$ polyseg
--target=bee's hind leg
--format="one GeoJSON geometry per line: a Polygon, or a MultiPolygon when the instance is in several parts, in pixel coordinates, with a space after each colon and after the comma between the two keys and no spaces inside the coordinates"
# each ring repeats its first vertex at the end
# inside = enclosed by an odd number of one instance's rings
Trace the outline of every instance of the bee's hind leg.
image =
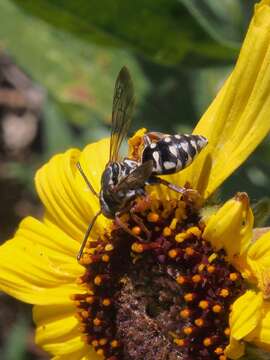
{"type": "Polygon", "coordinates": [[[174,191],[183,195],[183,197],[190,199],[197,200],[195,199],[200,199],[200,195],[198,191],[196,190],[178,186],[172,183],[171,183],[164,179],[154,176],[153,176],[147,181],[149,185],[152,185],[161,184],[168,187],[170,189],[174,191]]]}
{"type": "Polygon", "coordinates": [[[168,188],[181,194],[184,194],[187,190],[186,188],[182,187],[180,187],[172,183],[171,183],[164,179],[162,179],[158,177],[154,176],[151,177],[151,178],[147,180],[147,183],[150,185],[156,185],[161,184],[168,187],[168,188]]]}

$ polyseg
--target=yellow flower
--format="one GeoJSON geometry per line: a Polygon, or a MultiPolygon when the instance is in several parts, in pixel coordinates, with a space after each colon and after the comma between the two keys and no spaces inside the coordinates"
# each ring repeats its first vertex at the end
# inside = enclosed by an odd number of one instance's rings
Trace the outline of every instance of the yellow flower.
{"type": "MultiPolygon", "coordinates": [[[[45,207],[45,214],[42,222],[30,217],[24,219],[14,237],[0,248],[0,288],[12,296],[34,305],[33,316],[37,326],[36,342],[57,359],[67,360],[86,359],[142,359],[146,351],[154,358],[161,349],[176,358],[197,357],[224,360],[227,356],[235,360],[244,354],[246,341],[270,351],[270,231],[252,243],[253,216],[246,193],[239,193],[207,219],[201,218],[200,207],[189,198],[176,199],[175,194],[162,187],[149,188],[149,197],[140,199],[135,203],[135,213],[143,223],[140,227],[128,213],[124,221],[134,234],[143,236],[149,230],[151,240],[144,243],[125,233],[115,223],[101,216],[97,220],[81,262],[77,262],[76,257],[87,226],[99,208],[98,200],[90,192],[76,167],[78,160],[96,191],[100,190],[100,178],[109,157],[109,140],[105,139],[87,146],[82,152],[75,148],[55,156],[36,173],[37,191],[45,207]]],[[[248,156],[269,132],[270,85],[270,0],[263,0],[257,6],[235,68],[214,101],[195,128],[194,133],[206,136],[209,144],[188,168],[168,178],[171,182],[182,186],[187,183],[206,200],[248,156]]],[[[131,140],[131,147],[141,140],[139,131],[131,140]]]]}
{"type": "Polygon", "coordinates": [[[239,193],[235,198],[228,201],[213,215],[208,220],[203,234],[203,238],[211,243],[216,250],[225,249],[227,257],[231,263],[240,271],[250,288],[233,303],[230,315],[230,345],[226,348],[226,353],[231,359],[236,359],[244,354],[244,343],[240,340],[244,340],[255,343],[269,351],[270,349],[270,336],[268,319],[269,315],[270,275],[269,277],[270,253],[270,232],[265,233],[256,242],[252,243],[252,237],[253,217],[251,209],[249,207],[248,196],[244,193],[239,193]]]}

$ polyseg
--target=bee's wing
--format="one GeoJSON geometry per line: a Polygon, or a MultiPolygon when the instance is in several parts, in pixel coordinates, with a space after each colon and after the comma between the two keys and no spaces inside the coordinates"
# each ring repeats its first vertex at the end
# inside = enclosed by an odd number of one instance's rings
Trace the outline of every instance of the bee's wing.
{"type": "Polygon", "coordinates": [[[146,181],[148,180],[152,173],[153,166],[153,162],[154,161],[150,160],[140,165],[122,180],[114,189],[114,191],[127,190],[131,190],[139,188],[144,186],[146,181]]]}
{"type": "Polygon", "coordinates": [[[134,89],[132,80],[129,72],[127,68],[123,67],[120,71],[116,80],[113,100],[112,115],[112,123],[110,143],[110,156],[109,161],[114,162],[119,160],[119,152],[121,144],[123,140],[126,136],[130,125],[132,112],[134,107],[134,89]]]}

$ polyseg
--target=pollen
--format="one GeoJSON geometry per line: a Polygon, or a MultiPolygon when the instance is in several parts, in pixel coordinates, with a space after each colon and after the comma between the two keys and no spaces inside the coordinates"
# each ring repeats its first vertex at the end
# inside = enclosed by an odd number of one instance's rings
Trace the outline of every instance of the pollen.
{"type": "Polygon", "coordinates": [[[175,241],[179,243],[181,243],[185,241],[186,238],[187,240],[188,236],[186,233],[178,233],[175,237],[175,241]]]}
{"type": "Polygon", "coordinates": [[[176,280],[178,284],[183,285],[186,281],[186,277],[185,277],[181,275],[180,275],[178,276],[177,276],[176,280]]]}
{"type": "Polygon", "coordinates": [[[238,274],[236,273],[230,273],[229,277],[231,281],[236,281],[238,278],[238,274]]]}
{"type": "Polygon", "coordinates": [[[226,298],[228,295],[229,297],[229,290],[225,288],[223,289],[221,289],[220,294],[221,297],[226,298]]]}
{"type": "Polygon", "coordinates": [[[227,357],[225,355],[221,355],[220,357],[219,355],[219,360],[227,360],[227,357]]]}
{"type": "Polygon", "coordinates": [[[168,237],[172,234],[172,229],[171,231],[170,227],[165,227],[163,230],[163,236],[168,237]]]}
{"type": "Polygon", "coordinates": [[[211,263],[215,260],[217,259],[218,255],[216,253],[212,253],[209,257],[208,259],[209,263],[211,263]]]}
{"type": "Polygon", "coordinates": [[[95,347],[99,346],[99,341],[97,340],[93,340],[91,343],[92,346],[95,347]]]}
{"type": "Polygon", "coordinates": [[[202,281],[202,279],[201,275],[197,274],[196,274],[192,276],[192,280],[194,283],[198,283],[202,281]]]}
{"type": "Polygon", "coordinates": [[[110,258],[109,255],[105,254],[102,256],[102,261],[107,262],[109,262],[110,258]]]}
{"type": "Polygon", "coordinates": [[[218,347],[213,351],[218,355],[219,355],[223,354],[224,350],[220,347],[218,347]]]}
{"type": "Polygon", "coordinates": [[[216,266],[211,265],[207,266],[207,270],[209,273],[213,273],[215,271],[215,267],[216,266]]]}
{"type": "Polygon", "coordinates": [[[218,304],[217,304],[213,306],[212,309],[214,313],[220,313],[222,310],[222,306],[218,304]]]}
{"type": "Polygon", "coordinates": [[[95,300],[94,297],[95,296],[87,296],[86,301],[87,303],[92,304],[93,304],[95,300]]]}
{"type": "Polygon", "coordinates": [[[187,247],[185,250],[186,254],[190,256],[194,255],[194,249],[191,247],[187,247]]]}
{"type": "Polygon", "coordinates": [[[111,345],[114,349],[115,348],[119,347],[119,341],[115,340],[111,341],[111,345]]]}
{"type": "Polygon", "coordinates": [[[192,226],[194,227],[188,228],[186,233],[189,235],[193,235],[198,238],[200,238],[202,232],[201,231],[197,226],[192,226]]]}
{"type": "Polygon", "coordinates": [[[141,228],[138,226],[134,226],[132,229],[132,233],[135,235],[140,235],[141,233],[141,228]]]}
{"type": "Polygon", "coordinates": [[[102,277],[98,275],[99,276],[96,276],[94,280],[94,284],[98,286],[101,285],[102,281],[102,277]]]}
{"type": "Polygon", "coordinates": [[[204,325],[204,320],[202,318],[198,318],[197,320],[196,318],[194,322],[196,326],[201,327],[204,325]]]}
{"type": "Polygon", "coordinates": [[[137,200],[133,212],[134,217],[127,213],[121,217],[124,227],[115,222],[94,241],[89,241],[80,262],[86,272],[76,281],[86,292],[81,294],[74,294],[71,298],[77,308],[77,314],[83,341],[91,345],[98,355],[107,360],[136,360],[141,358],[139,354],[152,354],[152,344],[156,344],[153,355],[149,360],[155,360],[158,353],[164,353],[164,358],[188,360],[197,359],[199,354],[201,360],[225,360],[224,350],[229,343],[229,319],[232,303],[246,290],[241,275],[228,261],[224,250],[216,251],[202,236],[203,223],[198,208],[190,199],[182,200],[160,200],[154,195],[148,195],[137,200]]]}
{"type": "Polygon", "coordinates": [[[186,342],[185,343],[185,339],[181,339],[178,338],[174,339],[174,343],[178,345],[179,346],[185,346],[186,342]]]}
{"type": "Polygon", "coordinates": [[[105,306],[110,306],[111,304],[111,300],[107,298],[105,298],[104,300],[103,298],[102,304],[105,306]]]}
{"type": "Polygon", "coordinates": [[[188,293],[184,295],[184,300],[187,302],[192,302],[194,299],[196,295],[193,293],[188,293]]]}
{"type": "Polygon", "coordinates": [[[105,338],[101,338],[99,341],[99,345],[104,346],[106,343],[107,345],[108,340],[105,338]]]}
{"type": "Polygon", "coordinates": [[[174,218],[173,218],[171,222],[169,227],[170,227],[171,230],[175,230],[178,222],[178,219],[174,218]]]}
{"type": "Polygon", "coordinates": [[[205,264],[200,264],[198,267],[198,271],[201,272],[205,269],[205,264]]]}
{"type": "Polygon", "coordinates": [[[133,252],[138,253],[143,253],[144,249],[143,245],[139,243],[133,243],[131,248],[133,252]]]}
{"type": "Polygon", "coordinates": [[[180,252],[179,249],[172,249],[170,250],[169,250],[168,254],[170,258],[176,258],[180,252]]]}
{"type": "Polygon", "coordinates": [[[154,223],[158,222],[160,217],[158,213],[152,212],[150,212],[147,217],[147,220],[152,223],[154,223]]]}
{"type": "Polygon", "coordinates": [[[199,303],[199,307],[204,310],[208,308],[209,306],[209,302],[205,300],[201,300],[199,303]]]}
{"type": "Polygon", "coordinates": [[[208,347],[212,345],[212,343],[213,343],[211,338],[208,337],[203,340],[203,345],[206,347],[208,347]]]}
{"type": "Polygon", "coordinates": [[[184,334],[188,335],[192,334],[193,330],[193,328],[189,326],[188,327],[184,327],[183,330],[184,334]]]}
{"type": "Polygon", "coordinates": [[[114,250],[114,246],[111,244],[107,244],[105,247],[105,251],[113,251],[114,250]]]}
{"type": "Polygon", "coordinates": [[[99,318],[95,318],[93,321],[93,324],[96,326],[100,326],[102,322],[99,318]]]}
{"type": "Polygon", "coordinates": [[[186,309],[181,310],[180,315],[181,318],[185,319],[189,317],[191,313],[189,309],[185,308],[186,309]]]}
{"type": "Polygon", "coordinates": [[[104,350],[101,348],[100,348],[96,350],[96,353],[101,356],[104,356],[104,350]]]}

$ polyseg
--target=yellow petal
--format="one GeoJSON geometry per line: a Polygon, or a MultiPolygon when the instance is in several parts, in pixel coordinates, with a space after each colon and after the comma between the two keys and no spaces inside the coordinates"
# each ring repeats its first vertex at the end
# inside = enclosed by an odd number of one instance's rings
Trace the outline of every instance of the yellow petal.
{"type": "MultiPolygon", "coordinates": [[[[81,242],[88,226],[95,213],[99,210],[99,200],[92,194],[78,170],[76,166],[77,161],[80,161],[82,167],[87,177],[97,191],[99,191],[101,174],[104,169],[108,156],[108,140],[103,140],[86,147],[81,154],[79,150],[72,149],[63,154],[59,154],[55,156],[36,173],[36,185],[37,191],[46,209],[46,218],[48,223],[54,224],[60,228],[74,239],[81,242]]],[[[108,222],[101,215],[98,219],[92,233],[92,236],[97,236],[96,230],[104,228],[108,222]]]]}
{"type": "Polygon", "coordinates": [[[76,279],[84,273],[84,268],[77,263],[75,255],[78,250],[79,244],[67,236],[59,229],[50,227],[32,218],[26,218],[21,224],[14,238],[0,247],[0,289],[17,298],[23,301],[35,304],[54,304],[66,302],[70,302],[69,298],[71,294],[85,292],[76,283],[76,279]]]}
{"type": "Polygon", "coordinates": [[[52,360],[100,360],[104,359],[103,357],[99,356],[95,353],[93,349],[89,350],[86,354],[85,352],[85,349],[83,349],[70,354],[59,355],[53,357],[52,360]]]}
{"type": "Polygon", "coordinates": [[[225,355],[229,357],[231,359],[238,359],[242,357],[244,355],[245,351],[245,346],[244,342],[240,342],[236,340],[233,338],[230,339],[230,344],[226,347],[225,351],[225,355]]]}
{"type": "Polygon", "coordinates": [[[248,251],[247,260],[249,265],[252,270],[253,274],[258,280],[258,284],[264,295],[265,300],[270,298],[270,231],[262,236],[254,242],[248,251]]]}
{"type": "MultiPolygon", "coordinates": [[[[91,144],[84,148],[81,154],[80,161],[82,167],[86,175],[96,192],[100,192],[100,184],[101,176],[105,168],[105,167],[109,160],[109,138],[107,138],[91,144]]],[[[84,197],[87,193],[91,193],[83,181],[80,183],[83,185],[84,193],[84,197]]],[[[92,198],[96,200],[96,204],[98,204],[97,198],[92,198]]],[[[80,175],[80,181],[82,178],[80,175]]]]}
{"type": "Polygon", "coordinates": [[[263,314],[261,322],[259,324],[253,332],[250,340],[258,346],[268,351],[270,351],[270,302],[268,301],[264,301],[263,308],[263,314]]]}
{"type": "Polygon", "coordinates": [[[262,315],[262,311],[263,299],[261,292],[257,293],[252,290],[248,290],[234,302],[230,316],[231,337],[239,341],[245,337],[255,329],[261,319],[262,315]]]}
{"type": "Polygon", "coordinates": [[[236,255],[243,255],[250,243],[252,237],[253,215],[249,205],[249,201],[248,196],[244,193],[238,193],[234,198],[228,201],[213,215],[208,219],[206,227],[203,234],[203,238],[211,243],[216,250],[225,249],[229,259],[232,261],[236,255]]]}
{"type": "Polygon", "coordinates": [[[84,356],[89,355],[88,359],[101,359],[95,353],[93,349],[82,341],[80,328],[80,324],[75,315],[76,309],[73,303],[61,305],[35,306],[33,310],[33,317],[37,326],[36,333],[36,343],[46,351],[52,354],[60,357],[60,359],[82,359],[84,356]]]}
{"type": "Polygon", "coordinates": [[[259,323],[262,317],[263,309],[262,310],[263,302],[262,294],[254,291],[248,290],[245,294],[240,297],[234,302],[230,316],[230,325],[231,329],[230,342],[226,349],[225,353],[229,358],[233,359],[237,359],[241,357],[244,353],[245,346],[242,342],[242,340],[252,333],[259,323]]]}
{"type": "Polygon", "coordinates": [[[199,190],[205,198],[209,197],[233,171],[239,167],[269,132],[270,126],[269,118],[270,114],[270,10],[269,1],[264,1],[256,6],[254,17],[251,22],[237,62],[235,68],[214,100],[195,128],[194,133],[205,136],[208,140],[209,144],[201,153],[192,165],[175,176],[173,181],[182,185],[188,182],[195,188],[199,190]]]}
{"type": "MultiPolygon", "coordinates": [[[[51,344],[59,341],[64,346],[66,341],[68,341],[78,337],[80,334],[79,325],[79,321],[75,318],[76,309],[73,303],[68,304],[52,305],[45,306],[43,305],[36,305],[33,309],[33,318],[35,322],[37,327],[36,332],[36,342],[38,345],[43,347],[47,344],[51,344]]],[[[65,348],[60,350],[60,345],[56,351],[50,351],[51,353],[56,354],[60,352],[60,354],[69,353],[70,349],[65,348]]],[[[82,342],[80,348],[84,347],[82,342]]]]}

